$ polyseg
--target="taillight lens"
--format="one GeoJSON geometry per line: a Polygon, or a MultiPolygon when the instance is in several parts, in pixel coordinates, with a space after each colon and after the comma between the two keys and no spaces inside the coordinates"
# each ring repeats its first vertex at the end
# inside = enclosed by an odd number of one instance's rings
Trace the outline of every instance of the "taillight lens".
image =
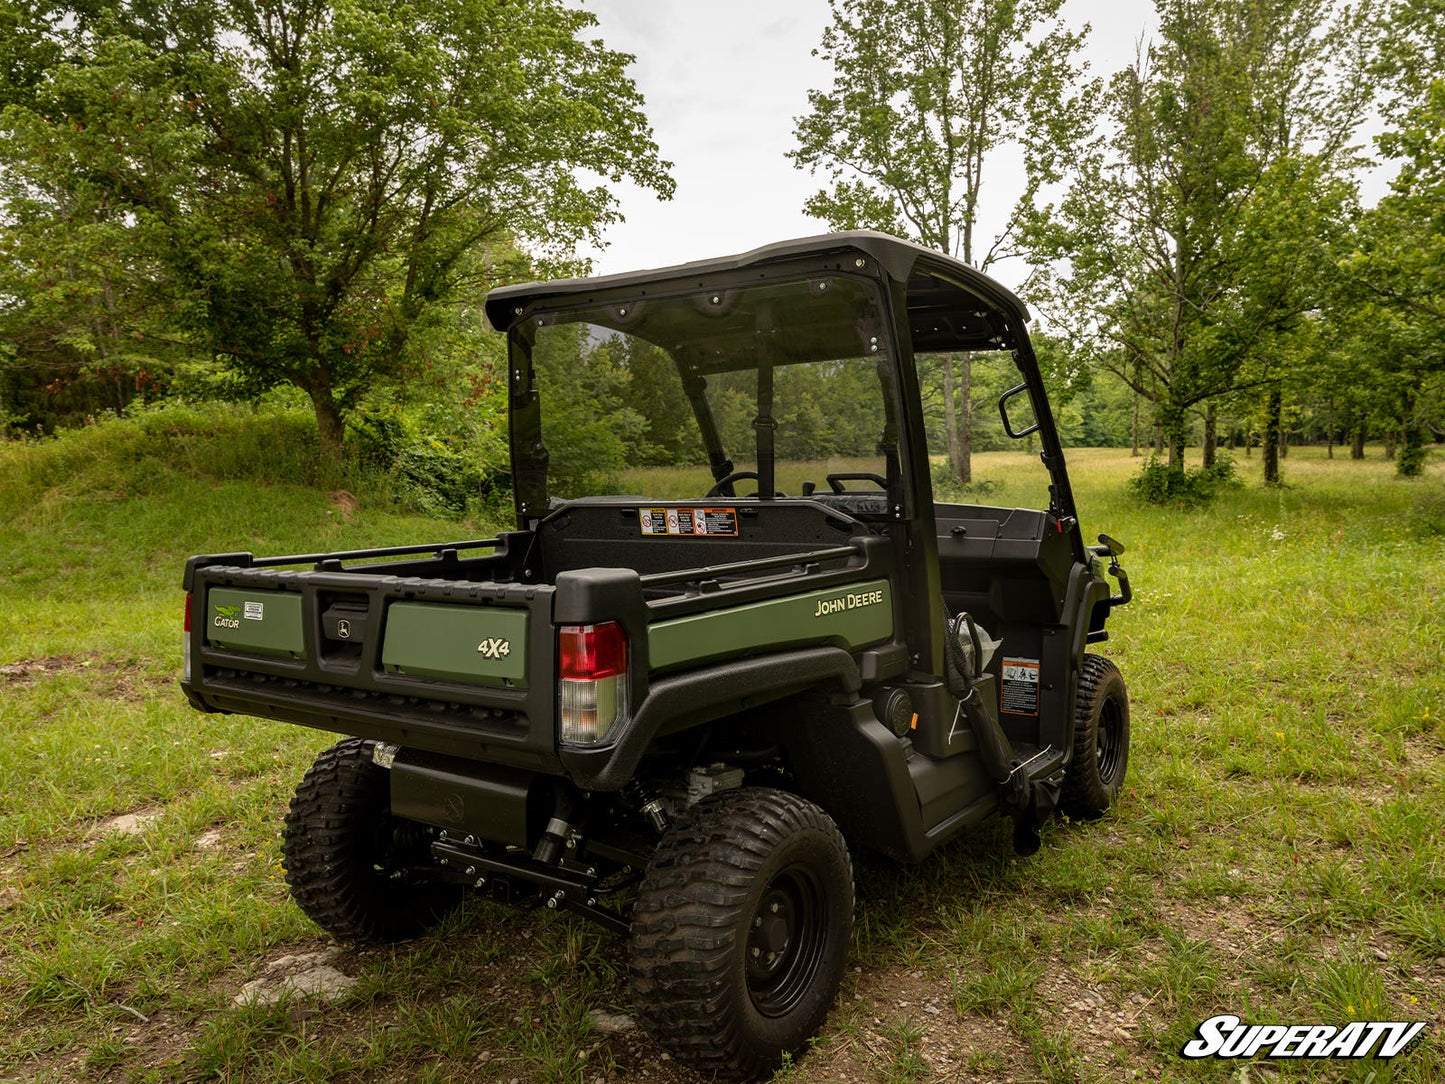
{"type": "Polygon", "coordinates": [[[605,741],[614,726],[627,717],[628,645],[625,630],[614,621],[595,625],[560,627],[558,636],[559,681],[558,688],[560,740],[568,744],[597,744],[605,741]]]}

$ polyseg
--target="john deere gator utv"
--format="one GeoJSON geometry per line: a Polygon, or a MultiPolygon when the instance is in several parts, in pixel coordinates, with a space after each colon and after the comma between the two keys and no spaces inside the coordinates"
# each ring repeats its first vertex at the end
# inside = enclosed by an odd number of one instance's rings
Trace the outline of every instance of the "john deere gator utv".
{"type": "Polygon", "coordinates": [[[184,689],[194,708],[272,718],[346,734],[302,778],[284,825],[285,876],[301,909],[342,940],[415,935],[469,893],[573,912],[629,938],[637,1014],[677,1059],[720,1077],[754,1078],[801,1049],[823,1023],[844,971],[855,907],[850,844],[914,863],[990,814],[1012,817],[1019,851],[1036,850],[1039,824],[1058,809],[1085,819],[1105,813],[1126,775],[1130,710],[1120,671],[1087,647],[1106,639],[1106,619],[1130,594],[1115,542],[1086,546],[1020,300],[997,283],[951,258],[874,232],[806,238],[664,270],[508,287],[487,296],[488,319],[507,335],[514,529],[488,540],[267,558],[234,552],[189,560],[184,689]],[[1017,367],[997,406],[1008,437],[1035,436],[1047,478],[1045,508],[1006,508],[935,501],[928,445],[938,394],[919,375],[925,360],[970,353],[1017,367]],[[641,470],[603,470],[621,447],[641,470]]]}

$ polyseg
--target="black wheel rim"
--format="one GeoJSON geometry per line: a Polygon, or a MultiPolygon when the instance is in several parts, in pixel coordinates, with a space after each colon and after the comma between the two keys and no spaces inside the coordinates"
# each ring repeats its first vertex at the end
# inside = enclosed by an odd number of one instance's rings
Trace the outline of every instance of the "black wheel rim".
{"type": "Polygon", "coordinates": [[[745,962],[748,993],[755,1008],[764,1015],[777,1018],[793,1010],[805,996],[818,970],[826,942],[827,919],[822,890],[813,874],[801,866],[791,866],[779,872],[768,882],[755,913],[750,917],[745,949],[745,962]]]}
{"type": "Polygon", "coordinates": [[[1123,756],[1124,727],[1123,712],[1120,704],[1111,697],[1105,700],[1101,707],[1096,737],[1098,773],[1101,780],[1106,786],[1116,783],[1123,756]]]}

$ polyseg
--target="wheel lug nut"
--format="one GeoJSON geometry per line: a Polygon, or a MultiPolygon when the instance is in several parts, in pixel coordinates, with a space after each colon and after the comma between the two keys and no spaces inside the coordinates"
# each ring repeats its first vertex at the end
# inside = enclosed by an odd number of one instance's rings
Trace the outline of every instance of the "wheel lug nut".
{"type": "Polygon", "coordinates": [[[772,913],[777,913],[780,909],[778,903],[775,902],[771,904],[770,909],[772,913]]]}
{"type": "Polygon", "coordinates": [[[776,953],[769,952],[767,956],[767,962],[772,963],[776,958],[776,953]]]}
{"type": "Polygon", "coordinates": [[[760,927],[762,923],[762,919],[761,916],[755,916],[754,923],[753,922],[754,927],[760,927]]]}
{"type": "Polygon", "coordinates": [[[760,948],[754,947],[751,951],[752,956],[756,958],[756,957],[760,956],[761,952],[760,948]]]}

